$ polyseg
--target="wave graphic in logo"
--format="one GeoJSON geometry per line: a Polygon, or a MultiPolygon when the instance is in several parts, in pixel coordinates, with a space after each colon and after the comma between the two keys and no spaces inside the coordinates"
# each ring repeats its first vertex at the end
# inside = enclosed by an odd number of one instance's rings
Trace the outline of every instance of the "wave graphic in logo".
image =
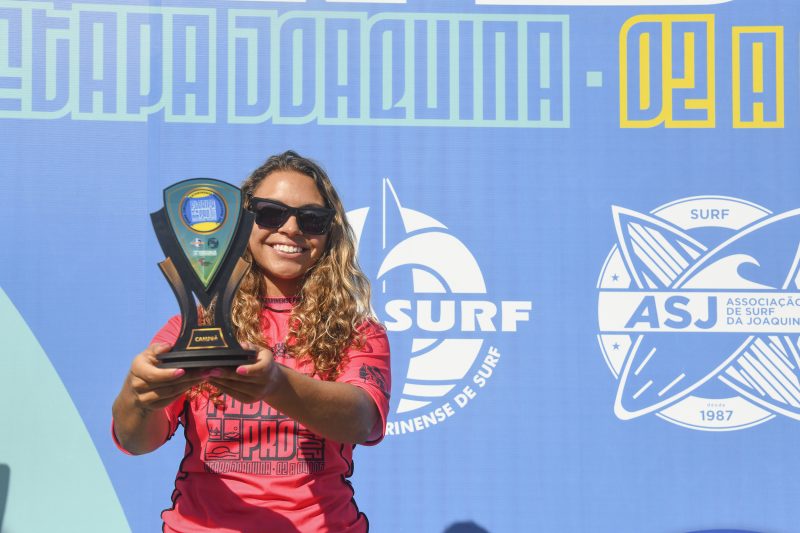
{"type": "Polygon", "coordinates": [[[500,354],[497,348],[485,345],[490,332],[515,331],[518,322],[528,319],[531,302],[490,301],[487,297],[487,285],[477,261],[466,245],[450,233],[446,225],[429,215],[403,206],[391,182],[384,178],[380,217],[380,235],[373,231],[370,239],[364,238],[376,224],[368,224],[370,208],[361,208],[347,213],[359,241],[360,256],[373,255],[379,257],[374,269],[373,298],[376,314],[388,329],[392,345],[393,369],[393,408],[387,434],[398,434],[419,431],[440,423],[468,404],[487,383],[499,361],[500,354]],[[370,254],[363,254],[364,247],[371,247],[370,254]]]}
{"type": "Polygon", "coordinates": [[[617,416],[626,420],[653,413],[678,424],[704,430],[729,430],[750,427],[780,414],[800,420],[800,361],[797,335],[800,330],[800,253],[800,209],[774,215],[762,207],[737,199],[720,197],[695,197],[668,204],[648,215],[615,206],[613,213],[618,242],[610,253],[598,282],[599,300],[600,345],[611,370],[619,380],[614,409],[617,416]]]}

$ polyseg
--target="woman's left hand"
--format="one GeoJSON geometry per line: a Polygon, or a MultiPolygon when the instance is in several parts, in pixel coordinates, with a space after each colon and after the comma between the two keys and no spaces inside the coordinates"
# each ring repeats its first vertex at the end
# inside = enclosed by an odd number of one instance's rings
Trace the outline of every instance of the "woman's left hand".
{"type": "Polygon", "coordinates": [[[380,414],[375,403],[364,390],[352,384],[327,381],[311,377],[277,363],[273,359],[273,354],[269,349],[251,347],[258,350],[255,363],[234,368],[213,368],[202,375],[206,380],[228,396],[246,404],[264,401],[284,415],[295,420],[316,434],[339,442],[355,444],[364,442],[369,438],[380,419],[380,414]]]}
{"type": "Polygon", "coordinates": [[[230,368],[215,368],[207,371],[203,375],[207,380],[229,396],[243,403],[248,404],[264,400],[273,390],[280,376],[279,365],[274,362],[272,350],[248,345],[244,348],[257,350],[256,361],[252,364],[239,366],[234,369],[230,368]]]}

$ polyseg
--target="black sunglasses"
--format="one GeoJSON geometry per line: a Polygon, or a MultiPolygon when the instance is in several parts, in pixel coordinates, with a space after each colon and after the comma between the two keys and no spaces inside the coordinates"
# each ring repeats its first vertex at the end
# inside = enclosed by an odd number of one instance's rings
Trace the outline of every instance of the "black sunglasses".
{"type": "Polygon", "coordinates": [[[275,229],[282,227],[291,216],[295,216],[298,226],[303,233],[311,235],[322,235],[328,232],[335,213],[335,209],[320,207],[305,207],[293,208],[275,200],[255,197],[250,197],[249,208],[255,215],[255,223],[261,227],[275,229]]]}

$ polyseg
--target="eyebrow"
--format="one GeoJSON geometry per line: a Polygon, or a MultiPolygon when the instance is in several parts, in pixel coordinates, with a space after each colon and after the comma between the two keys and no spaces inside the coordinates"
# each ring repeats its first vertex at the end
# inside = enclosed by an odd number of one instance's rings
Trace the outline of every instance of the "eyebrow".
{"type": "MultiPolygon", "coordinates": [[[[301,205],[296,207],[296,209],[309,208],[314,208],[335,209],[326,205],[323,200],[322,204],[313,203],[309,203],[301,205]]],[[[259,197],[251,194],[251,199],[256,199],[267,200],[278,203],[282,205],[286,205],[288,207],[292,207],[277,199],[268,197],[259,197]]]]}

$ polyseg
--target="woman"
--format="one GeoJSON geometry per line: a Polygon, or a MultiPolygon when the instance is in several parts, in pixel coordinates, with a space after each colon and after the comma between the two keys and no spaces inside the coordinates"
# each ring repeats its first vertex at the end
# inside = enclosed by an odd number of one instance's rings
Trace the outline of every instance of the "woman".
{"type": "Polygon", "coordinates": [[[367,519],[357,508],[348,478],[353,472],[352,453],[355,444],[375,444],[382,439],[387,417],[390,379],[389,348],[385,333],[370,314],[368,281],[356,264],[354,239],[339,198],[323,169],[292,151],[269,158],[242,185],[250,209],[257,214],[246,254],[251,266],[240,287],[231,312],[239,341],[259,351],[254,364],[198,371],[157,368],[156,355],[168,351],[180,332],[180,317],[174,317],[155,337],[152,345],[136,357],[113,407],[113,435],[122,450],[132,454],[148,453],[163,444],[182,424],[187,441],[186,453],[177,476],[172,507],[162,513],[165,531],[261,532],[308,531],[362,532],[368,529],[367,519]]]}

